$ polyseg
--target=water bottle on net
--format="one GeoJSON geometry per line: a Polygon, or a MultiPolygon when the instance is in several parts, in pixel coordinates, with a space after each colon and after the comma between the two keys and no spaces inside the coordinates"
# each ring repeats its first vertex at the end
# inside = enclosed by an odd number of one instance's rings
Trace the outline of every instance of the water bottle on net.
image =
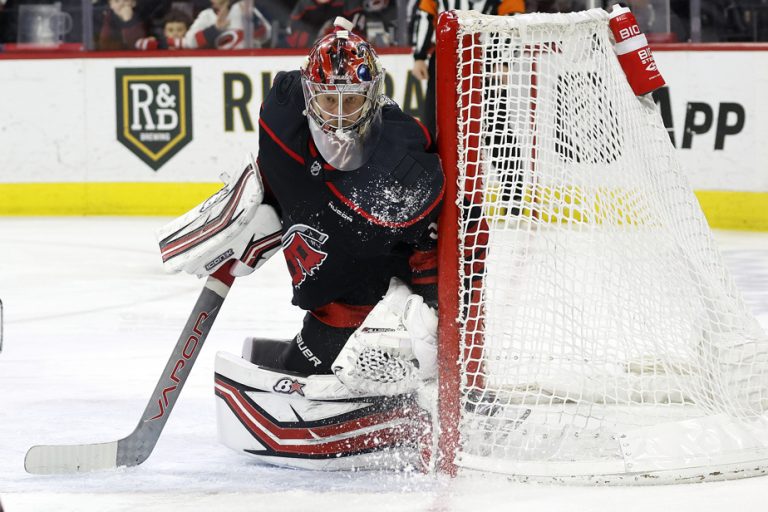
{"type": "Polygon", "coordinates": [[[614,48],[621,66],[634,93],[638,96],[648,94],[665,85],[665,82],[659,71],[653,56],[646,37],[641,31],[636,19],[629,8],[615,4],[609,16],[609,25],[616,42],[614,48]]]}

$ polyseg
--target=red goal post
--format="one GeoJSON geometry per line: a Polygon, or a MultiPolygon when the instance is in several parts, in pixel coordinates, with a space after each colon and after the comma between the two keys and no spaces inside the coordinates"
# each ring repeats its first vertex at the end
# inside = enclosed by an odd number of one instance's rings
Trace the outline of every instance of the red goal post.
{"type": "Polygon", "coordinates": [[[505,473],[525,480],[642,483],[692,481],[764,474],[768,463],[768,338],[745,306],[715,246],[704,217],[678,163],[652,98],[633,95],[615,58],[605,10],[595,9],[579,13],[490,17],[471,12],[442,12],[437,23],[437,141],[447,185],[439,225],[439,335],[438,468],[451,475],[462,469],[505,473]]]}
{"type": "MultiPolygon", "coordinates": [[[[438,240],[439,265],[438,296],[440,307],[438,366],[439,364],[439,419],[438,464],[441,471],[454,475],[457,470],[452,459],[457,448],[458,436],[460,381],[459,361],[460,343],[457,321],[459,314],[456,292],[459,288],[459,251],[456,237],[440,236],[438,240]]],[[[454,107],[458,105],[459,95],[457,41],[458,19],[454,11],[440,13],[436,35],[436,57],[437,135],[438,149],[446,178],[445,193],[439,224],[454,226],[458,224],[458,209],[455,201],[459,194],[457,183],[458,153],[456,146],[459,136],[454,107]]]]}

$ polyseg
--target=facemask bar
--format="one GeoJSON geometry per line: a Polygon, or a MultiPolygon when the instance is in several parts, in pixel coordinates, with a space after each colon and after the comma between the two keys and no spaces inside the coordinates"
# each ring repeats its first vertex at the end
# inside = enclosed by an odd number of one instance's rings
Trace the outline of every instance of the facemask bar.
{"type": "Polygon", "coordinates": [[[381,75],[370,82],[349,84],[323,84],[313,83],[302,76],[302,85],[305,98],[306,110],[307,115],[311,117],[319,127],[328,132],[351,131],[364,132],[371,113],[375,111],[379,100],[381,80],[381,75]]]}

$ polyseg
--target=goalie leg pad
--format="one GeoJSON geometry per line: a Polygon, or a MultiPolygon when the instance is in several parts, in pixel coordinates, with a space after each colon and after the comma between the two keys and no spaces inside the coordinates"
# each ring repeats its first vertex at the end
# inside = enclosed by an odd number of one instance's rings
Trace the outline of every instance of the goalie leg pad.
{"type": "Polygon", "coordinates": [[[303,375],[260,367],[229,353],[219,352],[216,357],[215,391],[217,398],[217,424],[220,442],[237,451],[250,454],[261,463],[298,468],[324,470],[423,468],[421,446],[428,446],[431,439],[431,425],[428,414],[420,407],[413,396],[383,397],[378,396],[366,397],[354,396],[332,375],[303,375]]]}

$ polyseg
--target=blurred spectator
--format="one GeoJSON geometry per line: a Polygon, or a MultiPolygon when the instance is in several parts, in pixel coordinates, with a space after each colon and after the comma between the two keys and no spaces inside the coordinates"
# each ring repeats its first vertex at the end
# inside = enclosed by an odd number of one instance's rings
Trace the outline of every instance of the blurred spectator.
{"type": "Polygon", "coordinates": [[[5,35],[4,28],[6,20],[6,13],[4,13],[5,3],[6,5],[6,0],[0,0],[0,45],[5,41],[4,37],[5,35]]]}
{"type": "Polygon", "coordinates": [[[254,7],[262,13],[269,23],[271,27],[271,39],[268,45],[273,47],[286,46],[285,38],[290,18],[290,13],[298,0],[253,0],[254,7]]]}
{"type": "Polygon", "coordinates": [[[210,0],[190,0],[189,4],[190,4],[192,12],[193,19],[197,17],[201,12],[211,7],[211,3],[210,0]]]}
{"type": "Polygon", "coordinates": [[[183,39],[192,23],[192,19],[185,11],[175,8],[170,11],[163,19],[163,33],[157,37],[142,38],[136,42],[136,49],[143,50],[168,49],[181,49],[183,44],[183,39]]]}
{"type": "Polygon", "coordinates": [[[420,80],[427,80],[427,90],[421,119],[432,135],[436,134],[435,99],[435,60],[432,55],[434,50],[434,30],[438,15],[441,11],[457,8],[467,8],[476,10],[486,14],[505,15],[525,12],[525,0],[420,0],[415,9],[412,27],[412,39],[414,62],[412,73],[414,77],[420,80]]]}
{"type": "Polygon", "coordinates": [[[398,4],[397,0],[363,0],[362,5],[365,16],[365,38],[375,47],[389,46],[396,43],[396,31],[398,19],[398,4]]]}
{"type": "MultiPolygon", "coordinates": [[[[242,1],[220,0],[210,0],[211,7],[200,12],[187,33],[183,41],[183,48],[245,49],[245,16],[248,2],[242,1]]],[[[256,8],[252,8],[250,15],[253,22],[253,45],[259,47],[269,43],[271,27],[266,19],[256,8]]]]}
{"type": "Polygon", "coordinates": [[[298,0],[291,14],[286,39],[287,46],[295,48],[307,48],[312,46],[316,40],[332,29],[333,20],[338,16],[342,16],[353,22],[355,26],[355,32],[364,37],[365,19],[363,11],[362,0],[298,0]]]}
{"type": "Polygon", "coordinates": [[[701,7],[701,20],[702,42],[714,42],[718,41],[729,42],[764,41],[768,39],[768,3],[764,0],[703,0],[701,7]]]}
{"type": "Polygon", "coordinates": [[[290,14],[298,0],[253,0],[254,5],[269,21],[278,21],[283,23],[283,26],[287,26],[290,14]]]}
{"type": "Polygon", "coordinates": [[[139,13],[136,9],[136,0],[109,0],[109,9],[104,11],[99,31],[97,46],[98,50],[111,50],[134,49],[137,41],[147,35],[145,20],[139,17],[139,13]]]}
{"type": "Polygon", "coordinates": [[[163,21],[163,36],[168,39],[182,39],[192,24],[192,20],[186,12],[176,9],[172,9],[165,17],[163,21]]]}
{"type": "Polygon", "coordinates": [[[157,34],[161,33],[163,29],[165,16],[172,10],[172,0],[137,0],[137,5],[136,9],[140,18],[145,21],[148,34],[157,34]]]}
{"type": "Polygon", "coordinates": [[[612,2],[605,8],[610,12],[614,3],[618,3],[630,8],[636,19],[641,30],[651,43],[661,43],[687,41],[688,37],[688,28],[681,20],[675,11],[671,9],[670,2],[666,0],[625,0],[621,2],[612,2]]]}
{"type": "MultiPolygon", "coordinates": [[[[133,8],[135,17],[140,21],[144,28],[145,34],[150,35],[158,34],[162,31],[164,16],[171,10],[172,0],[136,0],[133,8]]],[[[91,0],[93,5],[93,15],[96,40],[98,46],[100,31],[104,18],[111,15],[109,13],[113,11],[110,0],[91,0]]]]}

